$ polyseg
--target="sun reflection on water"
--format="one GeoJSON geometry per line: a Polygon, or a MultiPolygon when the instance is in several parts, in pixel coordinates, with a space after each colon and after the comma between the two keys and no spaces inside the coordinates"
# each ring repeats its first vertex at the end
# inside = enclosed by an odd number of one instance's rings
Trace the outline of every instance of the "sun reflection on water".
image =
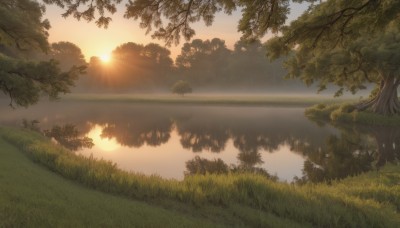
{"type": "Polygon", "coordinates": [[[99,125],[95,125],[90,131],[87,136],[88,137],[92,138],[95,145],[94,147],[101,150],[106,151],[113,151],[117,150],[121,147],[119,143],[117,142],[115,138],[111,138],[101,137],[103,127],[99,125]]]}

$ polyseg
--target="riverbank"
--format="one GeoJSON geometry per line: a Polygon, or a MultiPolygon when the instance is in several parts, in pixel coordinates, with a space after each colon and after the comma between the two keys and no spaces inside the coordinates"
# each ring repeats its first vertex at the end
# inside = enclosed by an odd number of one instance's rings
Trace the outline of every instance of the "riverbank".
{"type": "Polygon", "coordinates": [[[320,103],[326,103],[328,104],[338,102],[345,102],[354,101],[354,98],[333,98],[332,96],[324,95],[298,95],[292,94],[288,95],[278,94],[261,95],[243,94],[197,94],[189,94],[184,96],[180,96],[169,94],[161,95],[119,94],[74,94],[63,97],[63,101],[75,101],[98,102],[125,102],[132,103],[155,104],[168,104],[191,105],[226,105],[249,106],[295,106],[304,107],[320,103]]]}
{"type": "Polygon", "coordinates": [[[1,180],[0,226],[17,225],[55,226],[84,225],[121,226],[125,225],[154,226],[191,226],[195,223],[199,226],[220,226],[305,227],[309,226],[324,227],[328,226],[343,227],[398,227],[400,223],[400,166],[389,165],[377,172],[371,172],[330,184],[308,184],[301,186],[275,182],[262,176],[243,174],[197,176],[189,177],[182,181],[166,180],[159,177],[123,172],[110,162],[81,157],[52,143],[41,135],[33,132],[11,128],[1,128],[0,135],[5,141],[0,141],[1,180]]]}
{"type": "Polygon", "coordinates": [[[309,118],[316,121],[328,121],[346,123],[353,123],[365,125],[386,126],[400,126],[400,115],[389,116],[385,116],[376,114],[366,111],[360,112],[354,109],[354,103],[348,102],[343,102],[339,103],[327,104],[329,103],[322,104],[318,104],[308,108],[305,111],[305,115],[309,118]]]}

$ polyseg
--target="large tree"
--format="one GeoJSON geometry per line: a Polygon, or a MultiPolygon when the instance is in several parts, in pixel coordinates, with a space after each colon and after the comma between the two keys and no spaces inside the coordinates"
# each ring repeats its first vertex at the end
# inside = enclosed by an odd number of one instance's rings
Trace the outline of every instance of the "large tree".
{"type": "Polygon", "coordinates": [[[10,105],[27,106],[36,103],[43,94],[55,99],[58,98],[59,94],[69,92],[74,81],[83,70],[81,67],[74,67],[66,72],[62,72],[55,60],[43,61],[32,61],[29,54],[34,50],[39,50],[46,52],[49,50],[48,37],[49,22],[42,18],[45,8],[37,2],[33,0],[2,0],[0,3],[0,90],[4,92],[11,100],[10,105]]]}
{"type": "Polygon", "coordinates": [[[329,0],[311,8],[300,17],[289,25],[284,27],[281,35],[268,41],[267,46],[269,50],[268,54],[272,59],[294,51],[287,62],[291,77],[300,78],[307,84],[318,83],[320,90],[325,89],[328,84],[336,84],[339,88],[336,95],[341,95],[345,89],[354,93],[364,88],[367,83],[375,83],[378,87],[371,95],[371,99],[355,106],[359,111],[368,109],[376,113],[385,115],[400,114],[400,105],[397,95],[397,90],[400,83],[400,1],[380,0],[353,0],[329,0]]]}
{"type": "MultiPolygon", "coordinates": [[[[368,109],[381,114],[396,114],[400,112],[400,106],[397,96],[397,88],[400,82],[399,75],[399,27],[400,1],[388,0],[293,0],[293,2],[310,2],[310,8],[299,18],[287,26],[287,16],[290,12],[290,0],[179,0],[175,1],[163,0],[130,0],[127,5],[124,17],[140,20],[141,26],[149,32],[154,29],[153,38],[164,39],[167,44],[178,43],[182,35],[187,41],[196,34],[190,24],[202,20],[207,25],[211,25],[217,12],[223,11],[228,14],[239,8],[243,13],[237,29],[243,33],[243,38],[250,40],[263,36],[268,32],[279,34],[275,38],[269,41],[267,46],[270,58],[275,58],[285,54],[292,54],[287,64],[290,71],[290,76],[302,78],[308,85],[318,81],[321,90],[332,83],[340,87],[337,95],[341,94],[345,89],[355,92],[363,88],[366,82],[371,82],[379,84],[379,88],[371,100],[357,106],[361,110],[368,109]],[[163,23],[164,18],[168,23],[163,23]]],[[[100,15],[95,22],[100,26],[107,26],[111,19],[107,14],[116,12],[116,5],[122,0],[98,0],[94,2],[90,0],[43,0],[47,3],[54,3],[67,8],[65,16],[72,15],[79,19],[94,20],[96,10],[100,15]]]]}

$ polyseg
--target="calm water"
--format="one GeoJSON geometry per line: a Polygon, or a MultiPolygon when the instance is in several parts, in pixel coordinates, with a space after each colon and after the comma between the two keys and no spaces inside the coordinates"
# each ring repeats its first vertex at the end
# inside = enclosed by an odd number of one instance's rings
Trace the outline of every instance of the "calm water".
{"type": "MultiPolygon", "coordinates": [[[[92,156],[115,162],[121,169],[148,174],[155,174],[167,178],[183,179],[185,173],[190,173],[194,160],[209,161],[220,159],[228,166],[262,170],[284,181],[311,181],[316,182],[341,178],[377,168],[386,163],[400,158],[400,131],[395,128],[371,128],[355,126],[339,126],[321,125],[307,119],[304,115],[304,108],[284,107],[250,107],[167,105],[153,105],[103,102],[82,102],[64,101],[50,104],[43,103],[26,109],[13,110],[6,108],[0,109],[0,123],[6,125],[20,125],[22,119],[39,120],[41,129],[49,129],[53,126],[69,123],[76,125],[82,134],[93,139],[95,146],[90,149],[82,149],[75,152],[87,156],[92,156]]],[[[201,162],[196,164],[201,166],[201,162]]]]}

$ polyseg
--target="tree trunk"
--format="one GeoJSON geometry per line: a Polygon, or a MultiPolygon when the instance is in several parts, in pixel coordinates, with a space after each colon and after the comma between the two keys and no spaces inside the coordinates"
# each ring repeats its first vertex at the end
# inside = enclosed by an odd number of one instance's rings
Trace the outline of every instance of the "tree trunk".
{"type": "Polygon", "coordinates": [[[392,76],[382,80],[380,86],[379,91],[374,98],[366,102],[358,104],[355,108],[360,111],[369,110],[377,114],[385,115],[389,115],[400,114],[400,103],[398,97],[397,91],[400,81],[400,80],[392,76]]]}

